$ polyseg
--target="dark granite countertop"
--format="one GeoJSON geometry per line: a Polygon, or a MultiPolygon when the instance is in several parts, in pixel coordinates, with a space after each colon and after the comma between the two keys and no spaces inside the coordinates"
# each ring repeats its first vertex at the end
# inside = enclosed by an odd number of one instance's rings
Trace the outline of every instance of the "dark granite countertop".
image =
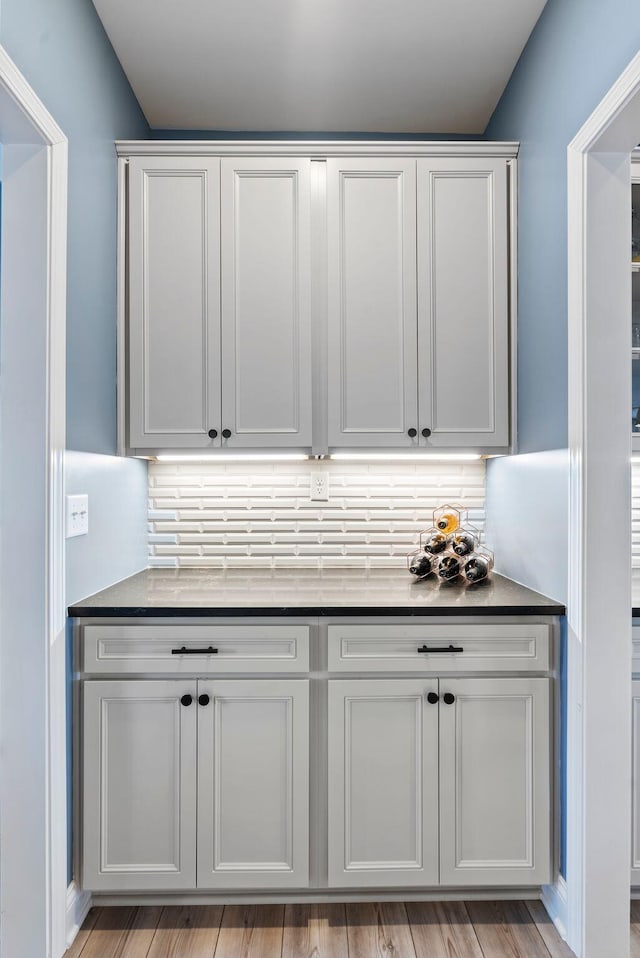
{"type": "Polygon", "coordinates": [[[432,577],[417,581],[403,568],[349,569],[265,569],[256,567],[224,570],[150,568],[130,577],[69,607],[69,615],[74,617],[157,616],[334,616],[369,615],[564,615],[563,605],[496,573],[488,581],[468,586],[458,583],[442,583],[432,577]]]}

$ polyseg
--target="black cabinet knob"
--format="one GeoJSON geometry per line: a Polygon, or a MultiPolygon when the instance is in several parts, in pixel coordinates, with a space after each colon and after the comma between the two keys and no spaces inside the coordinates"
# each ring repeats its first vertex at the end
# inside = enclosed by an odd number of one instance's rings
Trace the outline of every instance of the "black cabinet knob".
{"type": "Polygon", "coordinates": [[[448,692],[443,695],[443,700],[445,704],[450,705],[454,703],[455,701],[455,697],[452,693],[448,692]]]}
{"type": "Polygon", "coordinates": [[[213,439],[217,438],[219,432],[215,429],[209,429],[208,434],[209,438],[213,439]]]}
{"type": "Polygon", "coordinates": [[[208,694],[204,693],[200,695],[199,694],[198,701],[199,705],[204,707],[208,705],[210,701],[210,698],[208,694]]]}
{"type": "Polygon", "coordinates": [[[407,430],[408,437],[412,438],[416,437],[418,431],[414,428],[412,427],[407,430]]]}
{"type": "Polygon", "coordinates": [[[193,698],[191,694],[186,694],[181,697],[180,701],[183,706],[187,707],[191,705],[193,701],[193,698]]]}
{"type": "Polygon", "coordinates": [[[433,692],[429,692],[427,695],[427,701],[431,704],[435,704],[439,701],[439,697],[437,693],[433,692]]]}
{"type": "Polygon", "coordinates": [[[425,438],[429,438],[431,434],[431,430],[428,428],[423,428],[421,431],[422,436],[425,438]]]}
{"type": "Polygon", "coordinates": [[[223,438],[227,439],[231,437],[232,433],[230,429],[226,428],[222,430],[222,434],[223,438]]]}

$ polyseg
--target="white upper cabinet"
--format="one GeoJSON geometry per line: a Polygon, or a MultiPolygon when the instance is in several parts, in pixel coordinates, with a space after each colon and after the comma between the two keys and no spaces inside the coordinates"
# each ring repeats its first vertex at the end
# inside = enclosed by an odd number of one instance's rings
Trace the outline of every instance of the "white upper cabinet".
{"type": "Polygon", "coordinates": [[[416,202],[415,159],[371,159],[327,161],[328,300],[328,446],[412,447],[418,441],[407,434],[412,428],[417,436],[416,295],[416,202]]]}
{"type": "Polygon", "coordinates": [[[311,445],[310,244],[310,159],[262,158],[257,159],[170,157],[133,157],[129,165],[129,447],[145,449],[181,448],[306,447],[311,445]]]}
{"type": "Polygon", "coordinates": [[[232,432],[225,443],[228,447],[311,446],[310,199],[310,159],[267,158],[253,159],[223,158],[221,173],[222,334],[222,390],[223,428],[232,432]]]}
{"type": "Polygon", "coordinates": [[[508,252],[507,169],[504,160],[489,158],[431,158],[417,160],[418,228],[418,328],[419,416],[422,442],[428,446],[507,446],[509,442],[508,390],[509,366],[508,331],[508,252]],[[426,439],[421,430],[431,431],[426,439]]]}
{"type": "Polygon", "coordinates": [[[515,300],[508,267],[516,249],[511,192],[514,145],[372,144],[370,155],[352,143],[347,146],[288,144],[282,156],[278,144],[234,144],[198,145],[173,144],[122,145],[120,253],[129,269],[120,268],[120,447],[134,452],[292,449],[319,455],[335,450],[508,451],[511,445],[510,398],[513,345],[509,332],[515,300]]]}
{"type": "Polygon", "coordinates": [[[220,353],[219,158],[163,157],[131,157],[129,171],[129,443],[131,447],[179,447],[200,448],[212,446],[207,430],[220,424],[220,353]]]}
{"type": "Polygon", "coordinates": [[[328,442],[330,447],[481,448],[509,446],[508,237],[507,167],[504,158],[460,158],[332,160],[327,163],[328,294],[328,442]]]}

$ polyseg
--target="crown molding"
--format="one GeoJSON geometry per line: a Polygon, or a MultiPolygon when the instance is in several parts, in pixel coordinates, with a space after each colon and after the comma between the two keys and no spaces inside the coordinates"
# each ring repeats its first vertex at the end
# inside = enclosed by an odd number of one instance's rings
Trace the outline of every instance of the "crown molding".
{"type": "Polygon", "coordinates": [[[411,141],[287,140],[212,140],[159,140],[115,141],[117,155],[123,157],[143,155],[196,156],[213,155],[226,156],[304,156],[319,160],[334,157],[356,157],[361,156],[392,157],[396,156],[409,157],[464,156],[516,158],[518,154],[519,142],[451,141],[411,141]]]}

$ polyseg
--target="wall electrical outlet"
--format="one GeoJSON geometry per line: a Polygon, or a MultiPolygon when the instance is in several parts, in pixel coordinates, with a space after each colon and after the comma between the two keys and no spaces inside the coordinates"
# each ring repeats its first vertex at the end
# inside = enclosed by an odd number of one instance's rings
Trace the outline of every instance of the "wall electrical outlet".
{"type": "Polygon", "coordinates": [[[66,538],[88,534],[88,495],[66,495],[66,538]]]}
{"type": "Polygon", "coordinates": [[[328,501],[329,497],[329,475],[328,471],[316,472],[311,472],[310,483],[310,499],[313,501],[328,501]]]}

